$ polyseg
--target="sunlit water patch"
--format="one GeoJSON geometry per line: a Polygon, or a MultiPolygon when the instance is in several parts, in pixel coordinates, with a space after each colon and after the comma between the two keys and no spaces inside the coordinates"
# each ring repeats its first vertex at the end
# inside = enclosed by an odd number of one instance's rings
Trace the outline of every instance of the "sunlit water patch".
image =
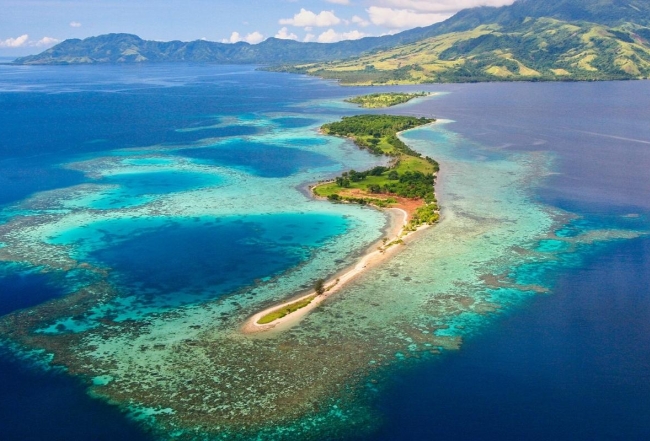
{"type": "Polygon", "coordinates": [[[318,120],[316,119],[305,118],[297,117],[282,117],[273,119],[274,123],[279,125],[281,128],[286,129],[305,127],[312,126],[318,124],[318,120]]]}
{"type": "Polygon", "coordinates": [[[171,158],[157,157],[136,157],[132,158],[129,158],[122,161],[123,164],[129,166],[129,165],[136,166],[169,166],[173,165],[175,161],[171,158]]]}
{"type": "Polygon", "coordinates": [[[218,175],[184,171],[156,171],[158,172],[113,174],[105,177],[98,182],[115,186],[113,190],[105,191],[99,199],[94,200],[90,206],[92,208],[104,209],[119,208],[142,204],[152,200],[158,195],[187,191],[198,188],[218,186],[223,181],[218,175]]]}

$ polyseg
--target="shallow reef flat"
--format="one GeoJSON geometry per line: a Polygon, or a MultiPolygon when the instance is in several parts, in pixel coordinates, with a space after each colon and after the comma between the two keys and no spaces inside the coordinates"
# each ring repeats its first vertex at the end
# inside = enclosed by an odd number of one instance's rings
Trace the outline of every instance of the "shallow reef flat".
{"type": "MultiPolygon", "coordinates": [[[[575,216],[539,204],[531,192],[550,171],[553,158],[545,153],[517,153],[488,149],[448,130],[445,122],[407,132],[402,137],[408,145],[442,164],[436,191],[443,213],[439,224],[422,232],[389,260],[363,274],[289,330],[258,335],[243,335],[240,327],[252,314],[307,290],[317,278],[333,275],[352,265],[367,248],[381,240],[387,219],[376,209],[312,200],[301,188],[348,168],[366,169],[379,161],[344,141],[315,134],[323,116],[311,116],[293,124],[289,115],[257,116],[227,123],[265,127],[261,134],[182,146],[150,146],[87,159],[67,165],[97,178],[97,182],[38,194],[13,208],[15,215],[0,225],[0,260],[36,267],[73,287],[67,296],[0,318],[0,333],[7,341],[51,355],[50,362],[87,381],[92,394],[126,409],[132,417],[165,439],[322,439],[372,431],[382,418],[370,406],[386,374],[392,369],[458,349],[466,336],[476,332],[504,311],[550,289],[543,273],[553,267],[575,264],[575,251],[597,242],[633,237],[640,233],[630,230],[579,230],[573,234],[561,234],[575,221],[575,216]],[[229,148],[225,144],[238,142],[278,146],[302,151],[299,162],[282,177],[266,177],[263,169],[224,155],[196,154],[187,150],[229,148]],[[177,191],[135,194],[121,191],[116,176],[163,172],[203,176],[177,191]],[[120,249],[134,255],[155,245],[165,260],[189,255],[191,260],[151,266],[150,276],[129,271],[147,267],[147,256],[120,261],[120,249]],[[228,246],[264,248],[268,255],[251,251],[219,266],[194,269],[200,260],[228,252],[228,246]],[[181,284],[165,275],[180,267],[188,279],[181,284]],[[217,272],[238,275],[239,285],[212,277],[217,272]],[[205,248],[205,254],[193,255],[195,246],[184,251],[182,244],[186,239],[205,248]],[[264,277],[250,269],[265,264],[264,277]]],[[[130,180],[140,186],[157,184],[130,180]]]]}

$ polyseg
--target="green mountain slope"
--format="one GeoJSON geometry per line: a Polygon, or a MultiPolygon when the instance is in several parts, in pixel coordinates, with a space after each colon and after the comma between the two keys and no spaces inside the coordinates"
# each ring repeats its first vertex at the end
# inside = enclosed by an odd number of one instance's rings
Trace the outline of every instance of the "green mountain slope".
{"type": "Polygon", "coordinates": [[[256,45],[245,43],[227,44],[204,41],[183,42],[179,41],[165,42],[147,41],[131,34],[111,34],[79,40],[67,40],[37,55],[21,58],[14,62],[20,64],[133,63],[150,62],[199,62],[284,65],[273,70],[305,73],[338,80],[345,84],[395,84],[433,82],[457,82],[507,80],[595,80],[648,78],[650,74],[650,0],[519,0],[511,5],[498,8],[482,7],[464,10],[444,22],[391,35],[329,44],[299,42],[272,38],[256,45]]]}
{"type": "Polygon", "coordinates": [[[270,38],[261,43],[254,45],[243,42],[228,44],[200,40],[189,42],[174,41],[168,42],[148,41],[131,34],[109,34],[83,39],[73,39],[67,40],[39,54],[20,58],[13,62],[17,64],[62,64],[107,63],[174,62],[207,62],[227,64],[273,64],[331,60],[356,56],[369,51],[410,43],[435,34],[435,25],[424,28],[416,28],[394,35],[365,38],[328,44],[320,43],[308,43],[270,38]]]}
{"type": "Polygon", "coordinates": [[[335,62],[302,65],[279,69],[295,72],[301,72],[339,80],[345,84],[402,84],[432,82],[459,82],[509,80],[596,80],[650,78],[650,2],[610,0],[520,0],[510,6],[495,8],[482,7],[463,11],[435,28],[436,35],[419,41],[385,50],[380,50],[357,58],[335,62]]]}

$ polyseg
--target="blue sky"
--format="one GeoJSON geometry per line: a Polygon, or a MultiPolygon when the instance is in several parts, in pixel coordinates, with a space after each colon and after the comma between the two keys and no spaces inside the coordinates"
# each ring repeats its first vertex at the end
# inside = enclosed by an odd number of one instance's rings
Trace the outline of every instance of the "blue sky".
{"type": "Polygon", "coordinates": [[[114,32],[124,32],[136,34],[146,39],[169,41],[174,39],[187,41],[199,39],[228,42],[245,41],[256,43],[270,37],[290,38],[301,41],[331,42],[397,32],[419,26],[425,26],[445,19],[461,9],[479,5],[497,6],[512,3],[514,0],[0,0],[0,56],[17,56],[39,52],[65,39],[86,37],[114,32]]]}

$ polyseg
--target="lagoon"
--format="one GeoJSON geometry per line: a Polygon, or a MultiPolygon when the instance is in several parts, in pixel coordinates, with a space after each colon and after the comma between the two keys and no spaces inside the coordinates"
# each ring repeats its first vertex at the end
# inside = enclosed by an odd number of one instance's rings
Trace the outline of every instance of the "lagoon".
{"type": "MultiPolygon", "coordinates": [[[[593,434],[624,433],[629,439],[647,434],[648,410],[641,400],[647,388],[642,379],[650,364],[647,334],[635,331],[650,301],[642,283],[650,265],[643,243],[648,232],[650,141],[647,106],[641,103],[650,90],[648,82],[600,83],[429,85],[424,88],[437,95],[390,109],[390,113],[438,117],[438,124],[404,133],[405,143],[442,163],[438,188],[443,220],[383,265],[375,267],[289,331],[259,340],[241,336],[239,326],[253,313],[313,286],[313,280],[345,270],[385,234],[386,217],[375,209],[313,201],[303,187],[353,168],[361,171],[383,162],[343,140],[319,136],[318,126],[360,111],[341,101],[349,96],[396,88],[345,88],[312,78],[254,71],[251,67],[159,66],[0,67],[2,109],[3,164],[26,168],[35,152],[47,159],[46,168],[84,175],[84,179],[54,176],[46,188],[26,189],[4,205],[0,235],[2,260],[21,262],[20,274],[11,264],[4,269],[10,288],[26,270],[48,274],[1,295],[35,296],[16,306],[33,308],[3,316],[3,335],[14,354],[37,347],[56,354],[55,362],[83,378],[96,378],[90,386],[70,384],[57,406],[69,405],[77,419],[84,419],[84,408],[69,398],[114,402],[129,416],[105,421],[106,434],[120,427],[139,427],[164,437],[206,433],[214,439],[261,435],[277,439],[315,436],[344,439],[420,439],[441,433],[444,439],[517,439],[524,428],[560,439],[594,439],[593,434]],[[605,323],[617,329],[607,347],[599,345],[603,331],[583,332],[588,323],[605,323]],[[617,413],[607,413],[607,395],[592,393],[596,384],[620,397],[617,413]],[[545,394],[511,388],[520,378],[534,378],[545,394]],[[170,187],[147,178],[165,173],[182,179],[170,187]],[[562,342],[570,356],[559,357],[546,342],[562,342]],[[609,268],[602,292],[588,283],[609,268]],[[36,297],[39,283],[51,287],[51,295],[36,297]],[[627,364],[617,355],[638,348],[627,364]],[[557,419],[552,407],[559,404],[567,418],[557,419]],[[56,300],[46,308],[34,305],[48,297],[56,300]],[[530,409],[510,418],[525,400],[530,409]],[[55,301],[75,298],[75,307],[55,301]],[[601,418],[585,420],[595,408],[601,418]],[[118,203],[99,203],[108,194],[118,203]],[[19,81],[11,69],[24,70],[19,81]],[[84,396],[86,386],[98,400],[84,396]],[[577,322],[560,320],[571,313],[577,322]]],[[[34,414],[3,405],[3,419],[27,422],[34,414]]],[[[47,401],[38,389],[21,382],[36,402],[47,401]]],[[[41,366],[47,359],[31,358],[20,363],[41,366]]],[[[0,400],[9,404],[17,391],[10,390],[0,400]]]]}

